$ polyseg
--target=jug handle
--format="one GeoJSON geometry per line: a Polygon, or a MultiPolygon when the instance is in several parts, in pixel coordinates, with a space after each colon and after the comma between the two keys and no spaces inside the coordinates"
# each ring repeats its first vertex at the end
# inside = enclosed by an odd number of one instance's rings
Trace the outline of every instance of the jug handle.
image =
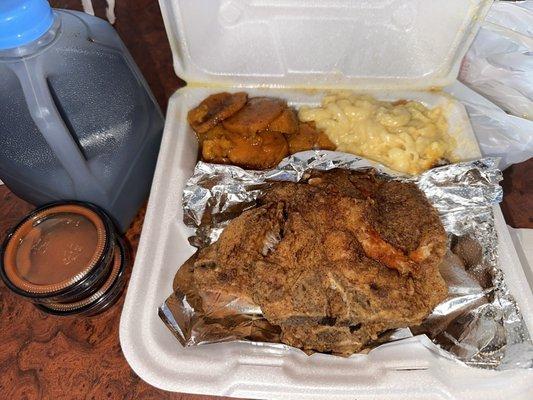
{"type": "Polygon", "coordinates": [[[71,178],[77,199],[89,201],[93,199],[108,200],[108,195],[90,169],[86,159],[62,117],[56,105],[47,82],[46,74],[42,70],[42,66],[33,60],[27,59],[12,66],[20,82],[28,108],[34,122],[59,162],[71,178]]]}

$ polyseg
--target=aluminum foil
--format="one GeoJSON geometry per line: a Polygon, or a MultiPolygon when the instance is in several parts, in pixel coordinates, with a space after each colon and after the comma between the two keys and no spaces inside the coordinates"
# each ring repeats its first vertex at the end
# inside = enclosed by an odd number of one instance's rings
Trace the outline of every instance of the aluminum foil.
{"type": "MultiPolygon", "coordinates": [[[[498,239],[494,223],[493,206],[502,200],[501,173],[497,168],[498,159],[490,158],[438,167],[415,177],[401,176],[382,166],[349,154],[329,151],[308,151],[289,156],[275,169],[268,171],[247,171],[237,167],[199,162],[183,193],[184,223],[196,231],[189,239],[192,245],[200,248],[216,241],[226,225],[243,211],[254,206],[256,201],[273,181],[299,182],[309,170],[327,170],[337,168],[358,170],[374,168],[383,178],[415,182],[438,211],[449,238],[449,249],[440,271],[449,287],[449,297],[438,306],[422,325],[388,332],[370,347],[416,335],[426,334],[433,342],[430,348],[445,357],[454,359],[476,367],[495,369],[533,368],[533,344],[519,309],[508,289],[498,262],[498,239]]],[[[180,269],[174,281],[174,292],[159,309],[160,316],[182,345],[187,346],[218,342],[238,340],[279,343],[279,328],[268,323],[257,306],[228,295],[197,293],[190,281],[189,267],[194,260],[194,255],[180,269]]]]}

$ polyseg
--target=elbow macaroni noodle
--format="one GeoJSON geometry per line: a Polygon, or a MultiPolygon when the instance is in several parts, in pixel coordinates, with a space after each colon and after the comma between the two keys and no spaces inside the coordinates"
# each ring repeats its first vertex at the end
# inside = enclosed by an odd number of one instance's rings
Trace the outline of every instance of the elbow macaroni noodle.
{"type": "Polygon", "coordinates": [[[456,145],[455,139],[448,134],[448,125],[442,109],[438,107],[431,109],[416,101],[402,101],[393,103],[379,100],[367,95],[359,95],[349,92],[339,92],[324,97],[321,107],[314,108],[302,107],[299,111],[300,120],[306,122],[314,121],[317,128],[323,130],[337,147],[337,150],[356,154],[376,161],[401,172],[416,174],[428,169],[445,160],[452,161],[452,152],[456,145]]]}

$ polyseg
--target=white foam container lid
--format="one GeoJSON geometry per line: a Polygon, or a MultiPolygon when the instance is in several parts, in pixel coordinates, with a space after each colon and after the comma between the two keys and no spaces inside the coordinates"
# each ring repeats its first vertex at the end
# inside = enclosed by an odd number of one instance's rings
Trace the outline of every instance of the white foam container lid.
{"type": "MultiPolygon", "coordinates": [[[[157,309],[172,291],[172,281],[178,267],[196,250],[186,242],[192,231],[182,223],[181,197],[183,188],[197,161],[197,141],[186,121],[187,112],[209,94],[223,90],[234,91],[245,89],[251,96],[266,95],[285,98],[292,106],[317,105],[325,92],[321,90],[300,90],[304,88],[356,88],[384,100],[415,99],[429,106],[444,106],[447,110],[451,132],[459,142],[457,156],[464,160],[481,157],[463,105],[444,93],[423,90],[454,83],[460,61],[491,2],[482,0],[352,0],[242,0],[216,1],[159,0],[173,52],[176,73],[189,82],[189,87],[177,91],[170,99],[162,143],[143,229],[120,322],[120,339],[123,352],[133,370],[149,384],[170,391],[222,395],[250,398],[369,399],[531,399],[533,391],[533,370],[517,370],[498,372],[470,368],[437,355],[424,335],[381,346],[366,355],[356,354],[349,358],[318,354],[308,356],[296,349],[241,342],[183,348],[159,318],[157,309]]],[[[530,330],[533,331],[533,298],[499,208],[495,208],[501,264],[509,286],[518,301],[530,330]]]]}

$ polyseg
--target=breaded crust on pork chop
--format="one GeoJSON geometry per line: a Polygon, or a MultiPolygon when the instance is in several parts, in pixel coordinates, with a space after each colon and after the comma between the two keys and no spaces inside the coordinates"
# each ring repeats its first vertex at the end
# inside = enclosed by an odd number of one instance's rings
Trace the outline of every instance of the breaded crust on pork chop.
{"type": "Polygon", "coordinates": [[[217,242],[201,250],[194,265],[193,273],[195,285],[201,290],[217,290],[240,297],[259,305],[269,323],[281,326],[283,342],[304,349],[347,355],[358,351],[385,330],[420,324],[436,305],[446,297],[447,287],[438,270],[446,249],[446,235],[437,213],[419,189],[413,184],[383,180],[371,172],[334,171],[313,173],[304,183],[274,183],[257,206],[231,221],[217,242]]]}

